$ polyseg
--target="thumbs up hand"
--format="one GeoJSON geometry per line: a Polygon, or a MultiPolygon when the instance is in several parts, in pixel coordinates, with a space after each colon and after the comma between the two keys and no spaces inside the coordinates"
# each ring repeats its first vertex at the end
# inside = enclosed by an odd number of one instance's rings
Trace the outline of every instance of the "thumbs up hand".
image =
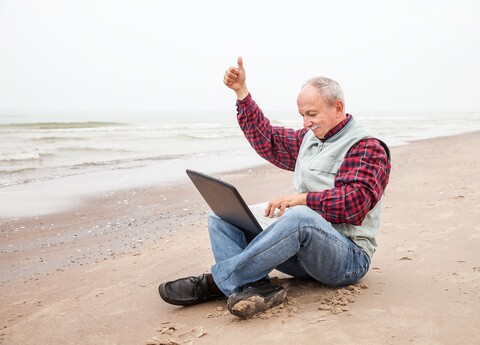
{"type": "Polygon", "coordinates": [[[243,99],[249,94],[245,81],[246,79],[245,70],[243,66],[243,61],[242,57],[238,57],[237,63],[237,67],[231,67],[225,72],[224,79],[224,84],[229,88],[235,91],[239,100],[243,99]]]}

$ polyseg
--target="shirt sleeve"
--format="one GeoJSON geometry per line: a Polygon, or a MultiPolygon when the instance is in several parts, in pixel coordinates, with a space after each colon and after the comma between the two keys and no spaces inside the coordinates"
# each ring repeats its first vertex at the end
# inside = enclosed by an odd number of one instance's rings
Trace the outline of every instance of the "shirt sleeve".
{"type": "Polygon", "coordinates": [[[355,144],[349,151],[335,177],[334,188],[318,192],[311,191],[307,195],[307,206],[321,213],[326,220],[333,224],[346,223],[354,225],[361,225],[366,215],[378,202],[382,196],[388,183],[391,166],[389,158],[384,148],[377,139],[364,139],[355,144]]]}
{"type": "Polygon", "coordinates": [[[272,126],[269,120],[266,118],[261,110],[249,94],[245,99],[237,101],[237,120],[246,138],[257,153],[263,158],[280,168],[293,171],[295,167],[296,161],[301,144],[306,131],[306,129],[296,130],[278,126],[272,126]]]}

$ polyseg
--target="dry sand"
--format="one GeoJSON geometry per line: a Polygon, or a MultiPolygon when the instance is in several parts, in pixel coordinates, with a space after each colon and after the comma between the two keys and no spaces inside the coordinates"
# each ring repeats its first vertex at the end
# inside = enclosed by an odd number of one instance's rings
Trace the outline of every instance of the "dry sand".
{"type": "MultiPolygon", "coordinates": [[[[465,135],[421,141],[393,149],[393,168],[386,199],[382,229],[378,239],[380,246],[367,276],[355,286],[333,289],[311,281],[293,280],[275,270],[271,275],[289,291],[287,303],[249,320],[239,320],[226,311],[224,299],[186,308],[168,305],[159,298],[156,288],[160,282],[208,271],[212,260],[206,226],[206,205],[189,183],[173,187],[157,187],[113,192],[93,200],[85,200],[83,206],[70,212],[40,217],[0,220],[0,344],[23,344],[256,344],[260,343],[339,344],[480,344],[480,184],[477,173],[480,169],[480,132],[465,135]]],[[[236,184],[248,203],[261,202],[290,191],[291,173],[268,167],[225,174],[221,178],[236,184]]]]}

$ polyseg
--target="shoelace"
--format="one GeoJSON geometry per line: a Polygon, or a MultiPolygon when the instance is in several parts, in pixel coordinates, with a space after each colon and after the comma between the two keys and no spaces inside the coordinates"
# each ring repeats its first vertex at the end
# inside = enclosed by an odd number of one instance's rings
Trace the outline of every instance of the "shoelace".
{"type": "Polygon", "coordinates": [[[194,285],[195,302],[196,301],[198,301],[202,296],[204,300],[206,298],[205,294],[202,289],[202,281],[204,278],[203,274],[202,276],[198,277],[192,276],[193,277],[189,277],[189,279],[194,285]]]}

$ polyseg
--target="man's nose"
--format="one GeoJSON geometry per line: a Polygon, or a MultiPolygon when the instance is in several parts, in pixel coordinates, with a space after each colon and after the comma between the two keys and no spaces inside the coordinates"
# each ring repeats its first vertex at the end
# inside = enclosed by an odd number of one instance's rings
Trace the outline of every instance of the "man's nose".
{"type": "Polygon", "coordinates": [[[304,128],[308,128],[312,126],[312,121],[304,118],[303,123],[304,128]]]}

